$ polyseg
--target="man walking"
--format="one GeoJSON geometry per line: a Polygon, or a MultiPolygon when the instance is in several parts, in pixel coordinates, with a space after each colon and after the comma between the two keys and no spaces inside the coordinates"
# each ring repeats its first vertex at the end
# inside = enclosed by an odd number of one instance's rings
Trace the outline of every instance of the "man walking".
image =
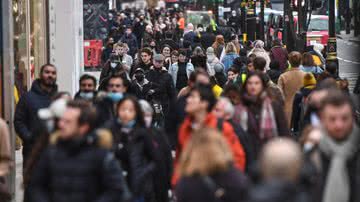
{"type": "Polygon", "coordinates": [[[35,80],[32,85],[31,90],[23,95],[20,99],[17,105],[15,112],[14,122],[15,130],[21,138],[23,142],[23,153],[24,165],[26,164],[28,157],[37,138],[36,134],[31,134],[37,125],[38,121],[37,113],[40,108],[48,108],[51,102],[51,97],[57,93],[57,87],[56,83],[57,75],[57,71],[55,66],[51,64],[46,64],[41,67],[39,79],[35,80]]]}

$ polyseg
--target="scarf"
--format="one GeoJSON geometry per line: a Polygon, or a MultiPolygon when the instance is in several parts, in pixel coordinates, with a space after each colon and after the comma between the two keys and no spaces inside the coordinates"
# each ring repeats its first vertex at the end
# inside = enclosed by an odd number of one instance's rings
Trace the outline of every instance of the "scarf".
{"type": "Polygon", "coordinates": [[[266,97],[263,102],[262,105],[261,115],[260,126],[260,132],[259,136],[261,140],[267,140],[273,137],[278,136],[278,132],[277,127],[275,116],[272,105],[272,102],[270,98],[268,97],[266,97]]]}
{"type": "Polygon", "coordinates": [[[349,137],[343,142],[337,142],[327,135],[326,131],[323,131],[324,134],[319,144],[320,149],[326,156],[331,158],[330,165],[326,180],[323,194],[323,198],[322,202],[348,202],[350,198],[350,185],[348,172],[346,163],[356,152],[358,148],[360,137],[359,133],[359,129],[355,124],[349,137]]]}

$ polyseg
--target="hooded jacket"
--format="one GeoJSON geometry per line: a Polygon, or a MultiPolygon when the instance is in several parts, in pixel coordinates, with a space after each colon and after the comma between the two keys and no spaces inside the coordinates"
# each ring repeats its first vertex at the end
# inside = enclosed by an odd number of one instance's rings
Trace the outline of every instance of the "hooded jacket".
{"type": "Polygon", "coordinates": [[[38,124],[37,123],[39,119],[37,116],[38,109],[47,108],[51,103],[51,97],[57,93],[57,85],[54,86],[51,92],[47,92],[43,90],[40,86],[40,79],[36,79],[33,83],[30,91],[24,94],[20,99],[16,107],[14,119],[15,132],[19,135],[23,142],[23,147],[24,145],[23,151],[25,160],[32,147],[34,142],[37,138],[37,134],[32,134],[33,131],[38,124]]]}

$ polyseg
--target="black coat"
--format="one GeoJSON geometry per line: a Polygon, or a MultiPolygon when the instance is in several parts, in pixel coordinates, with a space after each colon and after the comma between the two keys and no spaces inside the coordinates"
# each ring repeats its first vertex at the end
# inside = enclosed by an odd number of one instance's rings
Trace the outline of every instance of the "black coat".
{"type": "Polygon", "coordinates": [[[108,202],[116,202],[128,200],[131,197],[124,179],[122,175],[122,170],[119,164],[114,157],[114,155],[107,150],[94,145],[90,140],[89,136],[85,138],[74,140],[59,141],[54,145],[50,145],[42,154],[38,162],[33,170],[33,174],[28,187],[29,201],[40,202],[87,202],[91,201],[108,202]]]}
{"type": "Polygon", "coordinates": [[[176,187],[176,195],[179,202],[216,202],[220,201],[233,202],[238,202],[245,201],[246,197],[248,183],[246,178],[237,170],[234,167],[224,172],[215,174],[211,176],[212,181],[218,186],[214,189],[204,182],[203,177],[199,176],[194,176],[181,178],[176,187]],[[214,196],[217,188],[223,188],[225,191],[224,199],[220,200],[215,198],[214,196]]]}
{"type": "Polygon", "coordinates": [[[201,33],[201,39],[200,39],[202,46],[205,50],[210,47],[211,47],[214,42],[216,37],[215,34],[206,32],[202,32],[204,33],[201,33]]]}
{"type": "Polygon", "coordinates": [[[154,146],[149,136],[148,131],[144,128],[135,125],[133,129],[129,132],[124,132],[122,127],[120,123],[116,120],[112,121],[105,126],[110,129],[113,135],[114,144],[113,145],[113,150],[115,154],[116,159],[120,162],[124,170],[124,176],[132,191],[136,197],[145,197],[146,201],[154,201],[155,197],[154,186],[153,178],[152,177],[156,169],[156,163],[159,158],[154,150],[154,146]]]}
{"type": "Polygon", "coordinates": [[[129,56],[130,54],[133,58],[138,49],[138,41],[135,35],[133,34],[128,35],[124,34],[121,38],[120,41],[127,44],[129,48],[129,56]]]}
{"type": "Polygon", "coordinates": [[[162,105],[165,116],[168,114],[170,105],[175,101],[176,97],[176,91],[173,80],[170,74],[165,70],[164,69],[160,70],[153,69],[146,73],[146,79],[150,82],[152,83],[152,91],[153,89],[154,93],[152,96],[153,99],[157,99],[161,104],[162,105]]]}
{"type": "Polygon", "coordinates": [[[38,110],[43,108],[47,108],[51,103],[51,98],[57,91],[57,87],[56,85],[50,93],[49,93],[40,88],[40,80],[38,79],[33,82],[33,83],[30,91],[24,94],[20,99],[16,107],[14,119],[15,132],[19,135],[23,142],[23,146],[24,146],[23,150],[24,160],[26,160],[28,155],[30,152],[34,143],[38,137],[37,138],[37,134],[32,133],[37,125],[39,119],[37,115],[38,110]]]}
{"type": "Polygon", "coordinates": [[[294,184],[286,182],[280,181],[268,181],[270,182],[265,182],[252,188],[250,192],[249,193],[248,202],[309,202],[310,198],[308,194],[307,193],[302,191],[300,187],[294,184]]]}
{"type": "Polygon", "coordinates": [[[202,69],[207,70],[207,60],[206,56],[192,56],[191,58],[191,62],[196,70],[196,68],[202,68],[204,68],[202,69]]]}

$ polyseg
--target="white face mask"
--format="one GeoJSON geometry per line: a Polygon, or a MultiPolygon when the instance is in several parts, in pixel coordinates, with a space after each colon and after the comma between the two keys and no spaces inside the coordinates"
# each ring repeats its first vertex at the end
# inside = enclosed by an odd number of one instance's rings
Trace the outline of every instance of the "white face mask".
{"type": "Polygon", "coordinates": [[[113,68],[115,68],[117,65],[117,63],[112,63],[109,65],[113,68]]]}

